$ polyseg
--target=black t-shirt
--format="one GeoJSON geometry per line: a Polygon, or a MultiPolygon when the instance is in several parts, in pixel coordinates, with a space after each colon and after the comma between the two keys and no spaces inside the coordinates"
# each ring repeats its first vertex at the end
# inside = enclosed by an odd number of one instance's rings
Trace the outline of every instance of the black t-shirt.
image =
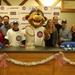
{"type": "Polygon", "coordinates": [[[53,47],[52,40],[52,35],[54,34],[50,34],[50,36],[51,36],[49,40],[45,40],[45,46],[48,47],[53,47]]]}
{"type": "Polygon", "coordinates": [[[59,24],[55,24],[56,29],[57,29],[59,35],[59,31],[62,26],[59,24]]]}
{"type": "Polygon", "coordinates": [[[72,41],[74,41],[75,43],[75,32],[73,32],[72,35],[72,41]]]}

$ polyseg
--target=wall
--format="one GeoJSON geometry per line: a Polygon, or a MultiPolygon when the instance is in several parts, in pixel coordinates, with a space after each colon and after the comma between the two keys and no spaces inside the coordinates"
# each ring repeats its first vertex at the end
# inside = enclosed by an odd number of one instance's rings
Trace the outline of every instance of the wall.
{"type": "Polygon", "coordinates": [[[67,19],[68,23],[68,27],[71,27],[74,23],[75,25],[75,13],[71,13],[67,12],[69,13],[61,12],[61,16],[60,16],[62,21],[62,19],[67,19]]]}

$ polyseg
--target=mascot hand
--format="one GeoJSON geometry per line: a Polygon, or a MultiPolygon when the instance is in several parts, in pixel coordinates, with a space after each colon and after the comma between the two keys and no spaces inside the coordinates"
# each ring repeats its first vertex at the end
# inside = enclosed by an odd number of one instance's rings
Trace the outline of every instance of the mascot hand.
{"type": "Polygon", "coordinates": [[[44,29],[44,39],[46,40],[50,39],[50,35],[47,30],[48,29],[44,29]]]}
{"type": "Polygon", "coordinates": [[[23,48],[26,46],[23,44],[19,45],[23,48]]]}

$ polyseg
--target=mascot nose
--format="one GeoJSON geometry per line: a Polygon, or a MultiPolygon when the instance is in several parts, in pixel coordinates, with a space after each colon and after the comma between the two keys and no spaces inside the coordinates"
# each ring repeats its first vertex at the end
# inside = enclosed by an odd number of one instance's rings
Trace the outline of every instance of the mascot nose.
{"type": "Polygon", "coordinates": [[[36,14],[39,15],[41,14],[36,14]]]}

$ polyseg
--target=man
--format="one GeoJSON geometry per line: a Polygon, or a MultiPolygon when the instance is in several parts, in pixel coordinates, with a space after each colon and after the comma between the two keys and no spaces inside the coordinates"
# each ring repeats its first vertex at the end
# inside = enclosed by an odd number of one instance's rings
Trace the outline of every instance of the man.
{"type": "Polygon", "coordinates": [[[3,24],[0,29],[1,34],[2,32],[3,37],[5,37],[6,33],[11,27],[11,25],[9,23],[9,16],[6,16],[6,14],[3,18],[3,24]]]}
{"type": "Polygon", "coordinates": [[[25,47],[25,38],[23,32],[19,29],[19,25],[18,21],[13,21],[13,25],[12,29],[10,29],[8,30],[6,35],[5,38],[5,45],[6,47],[13,46],[18,46],[25,47]]]}
{"type": "Polygon", "coordinates": [[[53,19],[54,24],[58,32],[59,35],[59,31],[62,26],[58,23],[58,17],[56,16],[54,16],[53,19]]]}
{"type": "Polygon", "coordinates": [[[67,20],[62,20],[62,24],[61,22],[62,26],[62,29],[61,27],[59,34],[60,39],[59,40],[60,42],[64,42],[71,41],[72,37],[71,31],[67,26],[67,20]]]}
{"type": "Polygon", "coordinates": [[[62,26],[58,23],[58,17],[56,16],[53,17],[53,22],[57,30],[58,34],[58,44],[60,44],[59,41],[59,31],[62,26]]]}

